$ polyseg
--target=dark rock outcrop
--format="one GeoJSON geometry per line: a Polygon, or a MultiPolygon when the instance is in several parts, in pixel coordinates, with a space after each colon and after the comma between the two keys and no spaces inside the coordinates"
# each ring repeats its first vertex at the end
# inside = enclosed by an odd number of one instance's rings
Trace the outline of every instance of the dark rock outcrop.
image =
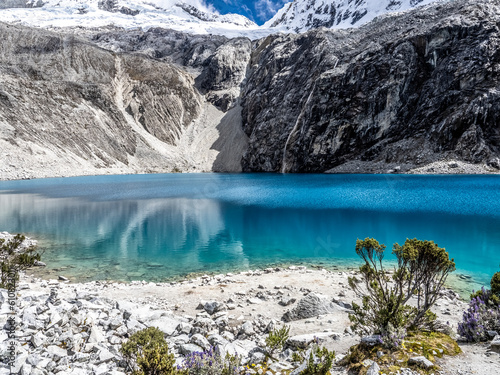
{"type": "Polygon", "coordinates": [[[299,35],[271,36],[259,42],[252,54],[250,71],[242,95],[243,128],[250,139],[249,148],[243,159],[243,169],[247,171],[324,172],[350,161],[401,165],[402,171],[448,157],[471,163],[495,163],[500,154],[500,95],[498,90],[500,66],[498,17],[500,10],[499,1],[457,1],[395,16],[389,16],[356,30],[340,31],[318,30],[299,35]]]}
{"type": "Polygon", "coordinates": [[[204,63],[203,69],[200,75],[197,79],[197,83],[202,92],[207,94],[207,99],[221,110],[226,111],[234,105],[240,95],[240,86],[246,75],[246,70],[250,57],[252,45],[250,40],[246,38],[237,38],[231,40],[217,48],[217,49],[204,63]]]}

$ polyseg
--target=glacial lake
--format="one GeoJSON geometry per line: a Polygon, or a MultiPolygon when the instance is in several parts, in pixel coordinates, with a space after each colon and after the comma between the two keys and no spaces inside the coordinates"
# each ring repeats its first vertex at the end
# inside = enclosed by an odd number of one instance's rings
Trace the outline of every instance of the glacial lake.
{"type": "Polygon", "coordinates": [[[188,274],[230,272],[287,264],[344,268],[360,265],[354,249],[356,238],[372,237],[387,245],[388,260],[394,242],[402,244],[406,238],[431,239],[446,249],[458,264],[454,279],[466,291],[488,283],[493,273],[500,270],[500,176],[462,176],[255,174],[155,174],[62,178],[16,181],[0,181],[0,231],[21,232],[39,240],[44,260],[54,275],[61,274],[78,281],[99,280],[137,280],[160,281],[184,277],[188,274]]]}

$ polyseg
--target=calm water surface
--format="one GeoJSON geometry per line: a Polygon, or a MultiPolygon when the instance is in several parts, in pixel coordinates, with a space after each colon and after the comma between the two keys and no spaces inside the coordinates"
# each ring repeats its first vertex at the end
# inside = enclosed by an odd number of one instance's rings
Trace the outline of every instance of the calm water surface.
{"type": "Polygon", "coordinates": [[[472,275],[474,283],[465,279],[471,289],[481,283],[487,283],[492,274],[500,269],[500,178],[496,176],[413,176],[391,175],[285,175],[263,174],[166,174],[156,175],[105,176],[0,182],[0,230],[26,233],[40,240],[45,249],[44,260],[58,272],[82,280],[108,279],[121,280],[162,280],[191,273],[229,271],[261,267],[273,264],[291,263],[352,265],[357,259],[354,249],[356,238],[374,237],[390,248],[394,242],[403,243],[406,237],[433,240],[447,249],[456,262],[458,273],[472,275]]]}

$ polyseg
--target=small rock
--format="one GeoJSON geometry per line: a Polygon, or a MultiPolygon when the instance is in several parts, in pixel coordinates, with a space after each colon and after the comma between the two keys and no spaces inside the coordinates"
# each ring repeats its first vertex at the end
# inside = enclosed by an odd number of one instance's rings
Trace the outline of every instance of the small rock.
{"type": "Polygon", "coordinates": [[[415,357],[409,358],[408,363],[410,365],[415,365],[422,368],[427,369],[431,368],[435,365],[432,362],[423,356],[419,356],[415,357]]]}
{"type": "Polygon", "coordinates": [[[262,300],[261,300],[257,298],[249,298],[248,300],[247,298],[247,303],[252,304],[258,304],[262,303],[262,300]]]}
{"type": "Polygon", "coordinates": [[[490,350],[491,350],[495,352],[500,354],[500,335],[496,335],[492,341],[491,340],[490,346],[490,350]]]}
{"type": "Polygon", "coordinates": [[[242,325],[240,330],[240,334],[244,334],[248,336],[255,334],[255,332],[252,324],[249,320],[242,325]]]}
{"type": "Polygon", "coordinates": [[[369,346],[374,346],[381,343],[381,336],[379,335],[372,335],[368,336],[365,336],[361,338],[361,343],[363,343],[369,346]]]}
{"type": "Polygon", "coordinates": [[[366,373],[366,375],[378,375],[380,370],[380,369],[379,365],[375,362],[374,361],[368,369],[366,373]]]}
{"type": "Polygon", "coordinates": [[[190,355],[196,352],[203,352],[203,348],[195,344],[190,343],[186,344],[180,345],[179,349],[180,353],[186,356],[190,355]]]}
{"type": "Polygon", "coordinates": [[[279,303],[282,306],[288,306],[296,302],[296,300],[297,299],[293,298],[287,296],[283,296],[279,303]]]}
{"type": "Polygon", "coordinates": [[[305,297],[300,300],[295,308],[285,313],[282,318],[283,321],[288,322],[330,313],[337,311],[342,308],[332,302],[325,296],[311,292],[305,297]]]}
{"type": "Polygon", "coordinates": [[[495,331],[489,330],[491,331],[487,331],[487,336],[488,334],[489,338],[493,338],[492,339],[496,337],[498,335],[497,331],[495,331]]]}
{"type": "Polygon", "coordinates": [[[209,301],[211,302],[206,302],[203,307],[206,312],[211,315],[214,314],[214,313],[222,310],[225,309],[225,305],[220,303],[216,301],[209,301]]]}
{"type": "Polygon", "coordinates": [[[95,326],[92,326],[90,331],[90,335],[88,339],[88,343],[100,343],[105,341],[105,337],[101,329],[98,327],[94,325],[95,326]]]}
{"type": "Polygon", "coordinates": [[[126,310],[124,311],[123,312],[123,318],[124,320],[128,320],[132,315],[132,313],[126,310]]]}
{"type": "Polygon", "coordinates": [[[200,334],[195,334],[191,337],[190,342],[199,346],[206,350],[210,349],[211,345],[209,341],[203,336],[200,334]]]}

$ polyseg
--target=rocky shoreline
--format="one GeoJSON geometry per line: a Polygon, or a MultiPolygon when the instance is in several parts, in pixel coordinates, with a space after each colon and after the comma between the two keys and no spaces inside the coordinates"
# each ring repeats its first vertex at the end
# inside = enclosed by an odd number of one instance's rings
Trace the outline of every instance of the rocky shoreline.
{"type": "MultiPolygon", "coordinates": [[[[474,174],[480,175],[495,174],[500,174],[499,170],[491,167],[486,164],[474,164],[457,161],[440,160],[424,165],[389,163],[354,161],[348,162],[325,172],[329,174],[353,174],[362,173],[385,174],[474,174]]],[[[115,167],[98,169],[80,168],[65,168],[55,165],[54,168],[47,167],[36,169],[20,169],[12,167],[8,167],[0,168],[0,181],[37,179],[44,178],[78,177],[87,176],[114,175],[164,173],[212,173],[211,169],[196,169],[190,168],[173,170],[169,167],[150,169],[152,168],[142,168],[115,167]]]]}
{"type": "MultiPolygon", "coordinates": [[[[354,295],[347,285],[347,278],[357,272],[310,270],[303,266],[286,268],[272,268],[242,272],[235,274],[206,275],[178,282],[154,283],[139,281],[128,283],[106,282],[71,283],[62,275],[58,279],[44,280],[32,275],[30,271],[22,275],[18,287],[15,332],[17,352],[12,370],[6,363],[9,354],[8,321],[11,316],[8,291],[1,290],[0,324],[5,328],[1,333],[0,355],[3,359],[0,369],[0,374],[14,373],[29,374],[105,374],[120,375],[125,373],[125,363],[119,351],[121,344],[132,334],[146,327],[157,327],[164,332],[170,349],[180,365],[186,355],[218,345],[221,351],[241,355],[245,364],[257,363],[264,359],[265,339],[269,331],[285,324],[291,328],[286,351],[268,366],[276,375],[292,370],[301,365],[292,359],[292,352],[306,347],[316,338],[320,340],[320,344],[336,352],[338,361],[345,355],[350,346],[357,344],[362,339],[351,331],[348,315],[354,295]]],[[[463,355],[439,359],[440,374],[494,374],[500,370],[498,355],[482,345],[462,345],[463,355]]],[[[454,330],[468,304],[454,291],[446,289],[434,308],[439,320],[448,322],[454,330]]],[[[347,374],[346,369],[335,365],[331,374],[347,374]]],[[[411,369],[404,369],[400,374],[412,374],[411,369]]]]}

